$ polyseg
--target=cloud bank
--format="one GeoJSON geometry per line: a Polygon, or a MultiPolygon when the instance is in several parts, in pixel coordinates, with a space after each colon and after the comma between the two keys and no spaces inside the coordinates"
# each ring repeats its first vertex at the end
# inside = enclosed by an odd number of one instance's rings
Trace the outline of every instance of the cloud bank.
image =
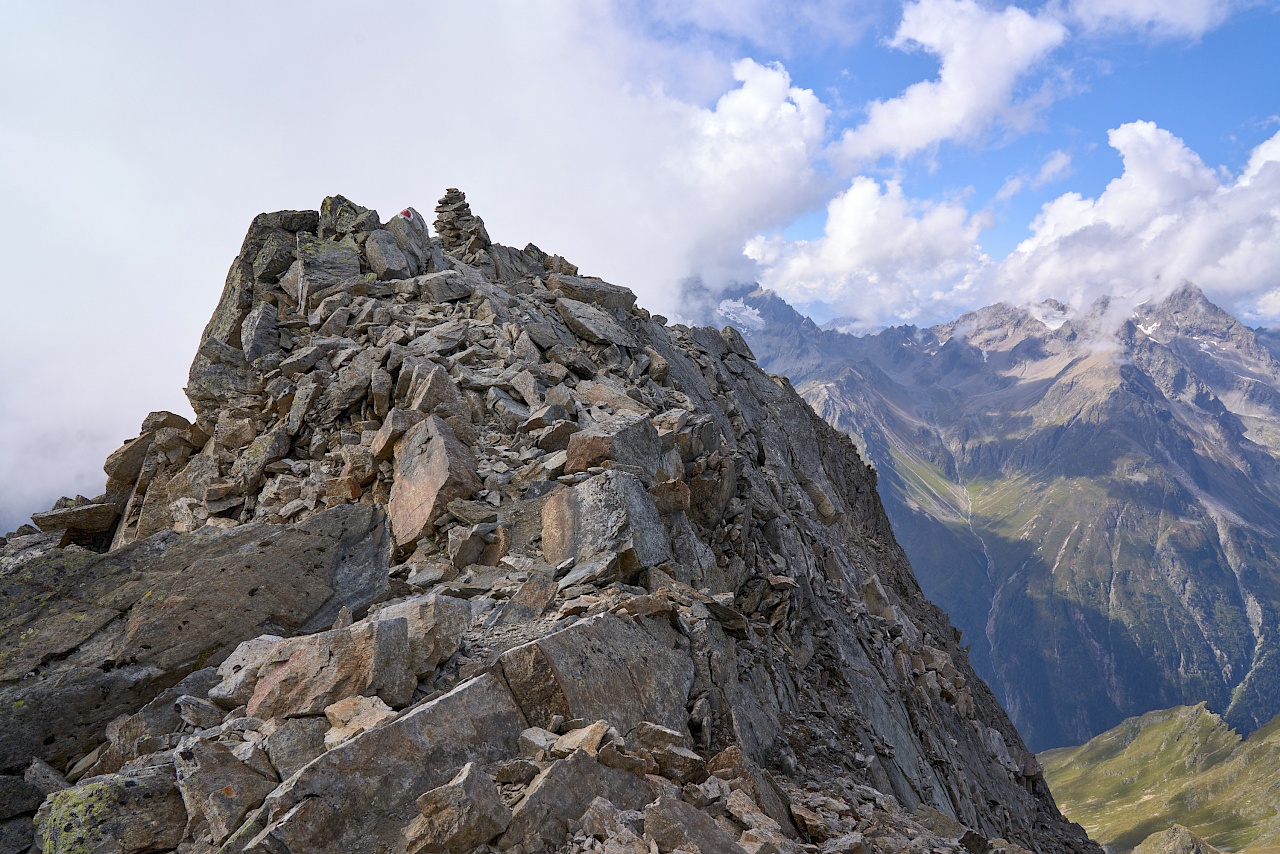
{"type": "MultiPolygon", "coordinates": [[[[979,248],[983,219],[958,203],[908,199],[894,181],[883,185],[862,177],[829,205],[825,235],[811,242],[757,236],[744,252],[761,266],[761,282],[796,303],[851,317],[864,329],[902,321],[933,321],[948,317],[958,308],[1003,300],[1021,304],[1052,297],[1084,309],[1102,294],[1126,294],[1136,302],[1164,295],[1190,280],[1247,321],[1270,324],[1280,322],[1280,132],[1256,147],[1237,176],[1210,168],[1182,140],[1151,122],[1137,121],[1118,126],[1107,135],[1124,168],[1095,199],[1070,191],[1045,204],[1031,224],[1031,235],[1002,261],[992,262],[979,248]]],[[[1064,159],[1051,156],[1035,179],[1048,180],[1066,168],[1064,159]]]]}
{"type": "Polygon", "coordinates": [[[993,293],[1052,296],[1083,306],[1105,292],[1159,297],[1190,280],[1249,320],[1274,322],[1280,318],[1280,133],[1255,148],[1246,167],[1236,176],[1225,176],[1209,167],[1177,137],[1149,121],[1124,124],[1109,133],[1110,144],[1122,158],[1125,170],[1094,200],[1069,192],[1046,204],[1032,224],[1032,234],[1000,265],[993,287],[993,293]]]}

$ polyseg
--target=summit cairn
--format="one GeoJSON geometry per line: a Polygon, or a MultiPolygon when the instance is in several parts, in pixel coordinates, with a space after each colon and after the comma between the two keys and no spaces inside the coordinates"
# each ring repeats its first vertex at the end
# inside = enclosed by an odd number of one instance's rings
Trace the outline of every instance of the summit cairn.
{"type": "Polygon", "coordinates": [[[449,188],[436,207],[435,228],[444,250],[468,263],[475,264],[492,244],[482,219],[473,214],[463,192],[455,188],[449,188]]]}
{"type": "Polygon", "coordinates": [[[0,784],[26,794],[0,821],[0,833],[46,851],[318,852],[557,851],[672,852],[1097,851],[1056,809],[1035,760],[971,665],[945,615],[925,600],[881,510],[874,477],[849,440],[821,421],[782,379],[764,374],[735,332],[673,325],[637,306],[630,290],[584,275],[560,256],[493,243],[459,191],[448,191],[433,236],[412,207],[389,220],[336,195],[315,210],[261,214],[253,222],[192,365],[188,390],[196,420],[158,412],[107,461],[107,493],[40,516],[47,529],[11,534],[0,553],[0,784]]]}

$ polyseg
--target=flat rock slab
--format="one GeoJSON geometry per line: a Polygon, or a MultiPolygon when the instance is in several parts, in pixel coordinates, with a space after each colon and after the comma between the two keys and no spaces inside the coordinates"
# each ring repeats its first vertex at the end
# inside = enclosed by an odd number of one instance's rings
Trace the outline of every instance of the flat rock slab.
{"type": "Polygon", "coordinates": [[[686,702],[695,674],[692,660],[668,648],[631,620],[605,613],[510,650],[499,659],[505,679],[531,726],[548,727],[556,714],[568,719],[604,720],[625,734],[647,720],[686,734],[687,730],[686,702]]]}
{"type": "Polygon", "coordinates": [[[633,349],[639,345],[633,335],[622,327],[610,314],[590,304],[573,299],[562,297],[556,300],[556,310],[570,330],[583,339],[596,344],[615,344],[633,349]]]}
{"type": "Polygon", "coordinates": [[[528,725],[502,679],[488,673],[471,680],[438,699],[414,709],[394,721],[365,732],[317,758],[294,775],[267,798],[269,814],[262,830],[250,826],[234,836],[222,854],[248,850],[303,852],[336,852],[394,850],[403,845],[402,831],[420,812],[415,802],[423,793],[448,783],[467,762],[485,764],[515,757],[520,734],[528,725]]]}
{"type": "Polygon", "coordinates": [[[638,477],[625,472],[607,471],[570,488],[553,494],[544,507],[542,517],[543,552],[548,562],[555,565],[569,559],[584,561],[606,552],[631,553],[637,569],[653,566],[672,560],[670,540],[655,503],[638,477]]]}
{"type": "Polygon", "coordinates": [[[94,533],[108,531],[119,514],[114,506],[106,504],[86,504],[65,509],[33,514],[31,518],[35,525],[43,532],[71,529],[94,533]]]}
{"type": "Polygon", "coordinates": [[[6,594],[0,601],[0,771],[26,766],[34,755],[57,766],[97,745],[107,723],[119,715],[131,713],[194,670],[219,663],[242,641],[260,635],[316,631],[332,624],[342,606],[358,611],[386,594],[390,542],[384,513],[369,505],[351,505],[330,509],[294,526],[252,524],[228,530],[205,528],[188,535],[167,531],[104,555],[57,549],[2,570],[0,583],[6,594]]]}
{"type": "Polygon", "coordinates": [[[552,291],[563,296],[582,302],[590,303],[603,308],[629,310],[635,305],[636,295],[627,288],[609,283],[602,280],[553,273],[547,276],[547,287],[552,291]]]}

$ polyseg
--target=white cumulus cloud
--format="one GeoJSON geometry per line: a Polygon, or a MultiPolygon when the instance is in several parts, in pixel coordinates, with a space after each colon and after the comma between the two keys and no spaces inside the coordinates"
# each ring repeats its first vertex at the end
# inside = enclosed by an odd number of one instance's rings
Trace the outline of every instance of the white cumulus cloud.
{"type": "Polygon", "coordinates": [[[984,222],[958,203],[909,199],[896,181],[881,184],[869,177],[859,177],[828,205],[824,236],[814,241],[789,241],[779,237],[758,236],[748,243],[744,253],[760,266],[760,282],[799,306],[817,305],[852,319],[854,325],[869,328],[896,320],[934,319],[941,313],[972,298],[968,291],[988,262],[976,243],[984,222]]]}
{"type": "Polygon", "coordinates": [[[1017,101],[1016,87],[1025,74],[1067,38],[1067,27],[1047,14],[1033,15],[1013,5],[995,12],[971,0],[919,0],[906,6],[901,24],[889,45],[902,49],[920,49],[939,57],[941,67],[937,79],[915,83],[896,98],[871,102],[865,123],[846,132],[836,148],[840,155],[855,163],[871,161],[885,155],[902,158],[947,140],[973,140],[997,124],[1020,127],[1028,121],[1029,104],[1017,101]]]}
{"type": "Polygon", "coordinates": [[[1190,280],[1245,318],[1273,322],[1280,318],[1280,133],[1258,146],[1243,171],[1233,178],[1209,167],[1182,140],[1151,122],[1138,121],[1112,129],[1108,138],[1123,160],[1124,170],[1096,199],[1069,192],[1046,204],[1032,224],[1032,233],[1001,265],[991,286],[996,293],[1065,299],[1078,306],[1087,305],[1104,293],[1125,295],[1137,300],[1159,296],[1190,280]]]}

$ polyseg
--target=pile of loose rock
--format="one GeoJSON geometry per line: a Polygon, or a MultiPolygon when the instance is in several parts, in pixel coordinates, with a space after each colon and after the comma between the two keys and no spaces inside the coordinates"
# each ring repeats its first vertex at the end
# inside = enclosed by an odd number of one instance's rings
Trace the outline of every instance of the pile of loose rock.
{"type": "Polygon", "coordinates": [[[316,212],[276,212],[255,218],[194,361],[187,390],[197,419],[156,412],[107,462],[108,490],[95,500],[65,500],[4,543],[0,563],[0,785],[25,793],[0,820],[0,834],[52,851],[647,851],[1094,851],[1056,811],[1033,758],[972,668],[945,616],[924,599],[884,517],[871,472],[848,441],[815,416],[784,380],[763,374],[736,331],[674,326],[636,306],[630,290],[584,276],[558,256],[496,245],[452,189],[439,206],[435,239],[412,207],[383,224],[377,213],[333,196],[316,212]]]}

